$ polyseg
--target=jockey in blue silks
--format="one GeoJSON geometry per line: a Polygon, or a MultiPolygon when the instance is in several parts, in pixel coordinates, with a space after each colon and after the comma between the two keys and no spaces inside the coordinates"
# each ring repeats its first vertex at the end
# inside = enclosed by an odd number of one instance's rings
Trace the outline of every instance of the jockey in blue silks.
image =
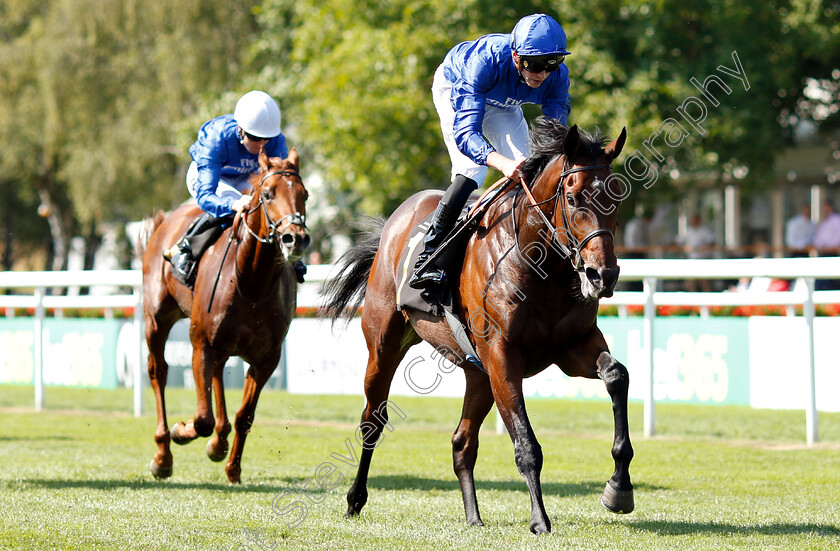
{"type": "MultiPolygon", "coordinates": [[[[285,138],[281,132],[281,110],[272,97],[263,91],[253,90],[242,96],[237,103],[233,114],[224,114],[201,125],[196,142],[188,149],[193,160],[188,169],[186,180],[188,189],[204,213],[190,227],[182,240],[163,254],[173,265],[175,278],[192,288],[195,280],[197,262],[201,255],[219,236],[230,223],[235,212],[239,212],[250,204],[252,196],[245,193],[251,190],[250,175],[259,171],[259,153],[262,148],[269,157],[287,158],[288,152],[285,138]]],[[[299,260],[295,265],[298,281],[302,282],[307,268],[299,260]]]]}
{"type": "Polygon", "coordinates": [[[571,54],[566,49],[566,35],[559,23],[546,14],[533,14],[521,19],[510,34],[492,34],[459,44],[451,49],[435,73],[432,89],[434,103],[440,118],[443,136],[452,162],[451,183],[435,211],[409,286],[416,288],[445,283],[445,273],[433,263],[422,272],[417,271],[444,240],[452,229],[469,196],[485,178],[488,166],[497,169],[510,179],[517,182],[521,179],[520,167],[529,154],[527,125],[520,104],[531,103],[541,106],[543,115],[558,119],[565,125],[570,108],[568,67],[564,64],[565,56],[571,54]]]}

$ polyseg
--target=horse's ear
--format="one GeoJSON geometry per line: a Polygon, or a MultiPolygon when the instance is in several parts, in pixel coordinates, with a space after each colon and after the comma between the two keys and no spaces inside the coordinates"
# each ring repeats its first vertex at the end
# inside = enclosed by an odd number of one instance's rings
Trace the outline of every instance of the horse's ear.
{"type": "Polygon", "coordinates": [[[577,126],[575,123],[568,131],[564,139],[563,148],[566,159],[570,162],[576,157],[580,142],[579,131],[577,126]]]}
{"type": "Polygon", "coordinates": [[[615,140],[606,146],[604,152],[611,162],[619,155],[623,148],[625,143],[627,134],[626,131],[626,127],[623,127],[619,137],[615,140]]]}
{"type": "Polygon", "coordinates": [[[259,156],[259,163],[262,169],[265,171],[271,166],[270,159],[265,149],[266,148],[261,146],[259,156]]]}
{"type": "Polygon", "coordinates": [[[293,147],[289,152],[287,160],[299,170],[300,169],[299,160],[299,156],[297,153],[295,148],[293,147]]]}

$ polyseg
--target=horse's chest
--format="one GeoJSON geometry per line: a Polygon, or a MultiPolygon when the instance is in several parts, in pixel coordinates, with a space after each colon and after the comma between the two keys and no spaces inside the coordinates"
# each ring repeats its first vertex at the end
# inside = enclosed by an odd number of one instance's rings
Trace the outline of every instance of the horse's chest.
{"type": "Polygon", "coordinates": [[[262,307],[249,312],[245,312],[240,315],[227,315],[220,319],[215,332],[210,339],[211,345],[233,348],[240,350],[244,348],[255,349],[267,347],[271,348],[283,340],[288,329],[291,315],[279,308],[262,307]]]}
{"type": "Polygon", "coordinates": [[[546,301],[536,302],[521,312],[513,321],[512,334],[519,336],[519,340],[527,350],[553,350],[568,343],[576,340],[589,333],[596,320],[597,310],[597,305],[575,304],[571,306],[546,301]]]}

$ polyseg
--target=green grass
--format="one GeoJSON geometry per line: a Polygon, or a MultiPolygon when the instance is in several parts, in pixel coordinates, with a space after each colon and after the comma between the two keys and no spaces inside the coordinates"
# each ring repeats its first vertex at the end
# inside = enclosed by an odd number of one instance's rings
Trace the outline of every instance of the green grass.
{"type": "MultiPolygon", "coordinates": [[[[206,459],[203,441],[174,449],[174,474],[168,481],[154,481],[146,468],[154,452],[154,403],[147,392],[145,418],[131,417],[131,390],[46,389],[47,411],[32,413],[32,388],[0,385],[0,549],[203,549],[261,549],[247,540],[249,531],[259,530],[263,545],[301,549],[622,549],[840,549],[840,414],[820,414],[820,444],[804,446],[804,412],[756,410],[740,407],[658,405],[656,438],[642,437],[642,405],[630,404],[631,430],[636,455],[630,469],[636,489],[636,512],[616,517],[599,505],[598,498],[612,470],[611,448],[612,418],[608,402],[530,400],[528,410],[545,456],[542,481],[553,533],[538,538],[528,532],[529,500],[522,477],[516,472],[510,439],[495,434],[492,416],[482,437],[475,479],[484,528],[466,526],[458,484],[452,471],[449,439],[460,414],[460,401],[419,397],[393,397],[408,418],[391,418],[395,431],[388,433],[373,458],[368,504],[358,518],[344,520],[345,496],[355,470],[329,457],[334,452],[346,455],[345,438],[351,439],[363,405],[361,397],[313,397],[274,392],[263,393],[244,455],[242,486],[228,486],[222,465],[206,459]],[[301,493],[285,496],[282,505],[298,499],[308,507],[302,524],[290,529],[272,510],[272,500],[296,481],[310,479],[327,460],[337,465],[344,478],[332,491],[312,491],[313,504],[301,493]]],[[[190,417],[196,404],[193,392],[175,389],[167,391],[170,423],[190,417]]],[[[227,403],[237,405],[241,393],[231,390],[227,403]]]]}

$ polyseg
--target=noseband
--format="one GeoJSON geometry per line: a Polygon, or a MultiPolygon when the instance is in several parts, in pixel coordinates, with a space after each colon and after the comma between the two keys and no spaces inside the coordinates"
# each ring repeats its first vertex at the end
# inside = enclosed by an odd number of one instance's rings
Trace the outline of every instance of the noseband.
{"type": "MultiPolygon", "coordinates": [[[[293,225],[302,227],[306,230],[305,216],[297,212],[283,216],[277,221],[273,221],[265,207],[261,194],[258,206],[248,212],[250,214],[261,207],[267,224],[268,232],[266,237],[261,237],[251,229],[244,217],[242,217],[242,221],[248,231],[254,238],[263,243],[277,245],[281,244],[291,246],[294,242],[294,236],[284,231],[293,225]]],[[[292,170],[279,170],[266,173],[260,181],[260,187],[267,178],[276,175],[299,176],[299,172],[292,170]]]]}
{"type": "Polygon", "coordinates": [[[522,181],[522,186],[529,199],[531,204],[526,206],[534,207],[545,225],[550,228],[552,237],[563,254],[572,261],[574,269],[579,272],[583,270],[581,252],[592,239],[601,235],[609,235],[614,241],[614,235],[612,231],[606,228],[598,228],[590,232],[582,239],[578,240],[571,230],[571,225],[568,213],[568,203],[564,189],[564,182],[566,177],[574,173],[609,168],[611,164],[599,165],[591,165],[566,169],[566,160],[564,159],[564,170],[560,176],[558,186],[554,195],[545,201],[536,202],[526,184],[522,181]],[[563,224],[563,229],[568,245],[557,238],[558,229],[554,226],[539,206],[554,200],[554,209],[552,213],[552,218],[556,213],[562,197],[562,203],[561,208],[563,224]]]}

